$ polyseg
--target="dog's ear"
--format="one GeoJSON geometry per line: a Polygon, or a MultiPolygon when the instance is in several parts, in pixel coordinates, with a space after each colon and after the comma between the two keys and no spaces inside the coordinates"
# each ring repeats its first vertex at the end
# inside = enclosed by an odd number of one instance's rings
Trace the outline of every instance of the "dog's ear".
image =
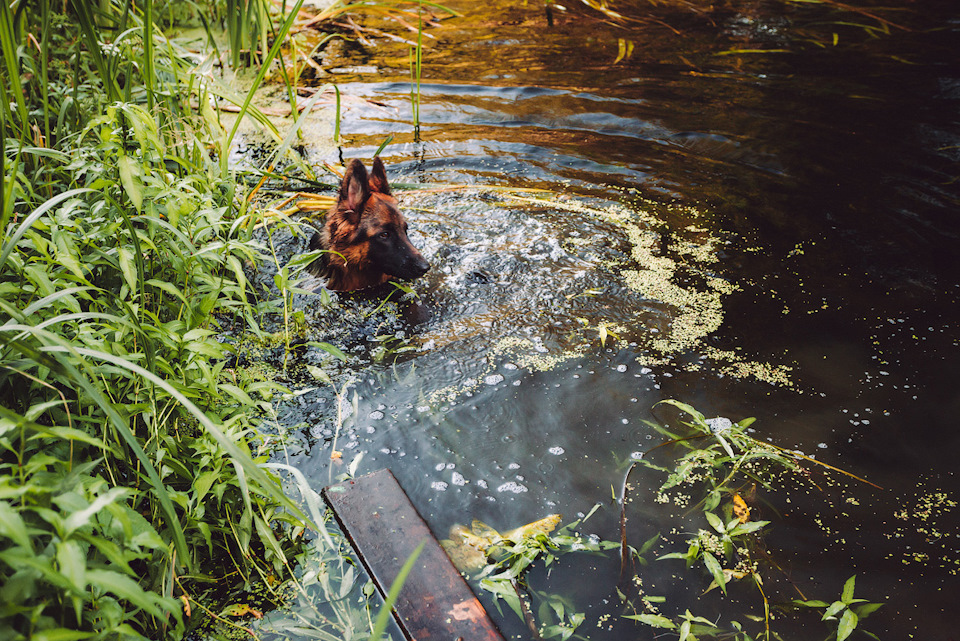
{"type": "Polygon", "coordinates": [[[355,213],[358,220],[364,204],[370,194],[370,186],[367,171],[362,162],[355,158],[348,166],[344,175],[339,194],[339,204],[343,206],[342,208],[355,213]]]}
{"type": "Polygon", "coordinates": [[[384,164],[380,157],[376,156],[373,162],[370,178],[370,183],[372,191],[387,195],[391,195],[391,191],[388,183],[384,164]]]}

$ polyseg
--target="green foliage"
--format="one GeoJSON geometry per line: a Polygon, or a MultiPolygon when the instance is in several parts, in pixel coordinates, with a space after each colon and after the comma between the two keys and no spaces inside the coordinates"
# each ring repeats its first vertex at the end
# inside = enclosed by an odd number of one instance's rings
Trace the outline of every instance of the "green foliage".
{"type": "MultiPolygon", "coordinates": [[[[762,536],[770,521],[751,519],[750,509],[740,494],[745,484],[774,490],[781,474],[800,471],[799,460],[814,461],[753,438],[746,431],[755,420],[750,418],[734,423],[726,419],[709,419],[688,404],[666,399],[662,404],[673,406],[689,418],[679,421],[685,429],[678,433],[656,423],[647,423],[670,439],[654,448],[634,464],[662,473],[666,477],[659,489],[660,494],[682,486],[687,490],[698,488],[703,497],[695,509],[701,510],[706,525],[688,536],[685,551],[663,554],[658,560],[684,560],[688,569],[699,563],[711,581],[705,593],[719,587],[726,596],[731,583],[741,581],[756,589],[762,601],[764,630],[755,637],[746,632],[740,622],[732,621],[734,630],[724,629],[707,619],[687,612],[671,619],[648,607],[646,613],[623,616],[650,626],[675,632],[681,640],[701,638],[731,638],[741,641],[780,638],[771,628],[771,603],[764,587],[764,567],[770,559],[762,544],[762,536]],[[669,465],[656,465],[646,455],[664,446],[674,446],[681,452],[669,465]]],[[[824,608],[823,620],[836,623],[836,639],[843,641],[856,629],[860,619],[875,611],[881,605],[853,598],[854,580],[853,576],[844,586],[840,600],[831,603],[815,600],[793,600],[779,605],[780,609],[824,608]]]]}
{"type": "Polygon", "coordinates": [[[183,610],[225,575],[249,583],[260,573],[286,573],[291,535],[308,521],[263,465],[267,457],[256,428],[279,385],[255,380],[230,364],[232,347],[219,321],[257,331],[259,312],[244,270],[262,256],[248,238],[249,217],[229,175],[209,152],[218,127],[211,113],[197,114],[189,106],[190,89],[202,93],[186,62],[164,39],[154,39],[149,2],[139,14],[130,3],[73,3],[63,15],[59,4],[41,0],[16,15],[7,3],[0,10],[0,44],[4,57],[0,132],[3,166],[0,265],[0,483],[0,638],[177,638],[196,624],[183,610]],[[24,46],[36,31],[44,46],[24,46]],[[104,47],[105,33],[117,35],[104,47]]]}
{"type": "Polygon", "coordinates": [[[549,568],[559,557],[572,552],[597,553],[601,551],[616,548],[618,544],[584,537],[575,531],[577,527],[594,513],[599,506],[595,506],[584,518],[563,526],[554,533],[538,531],[528,536],[517,536],[513,538],[498,538],[495,545],[487,550],[488,557],[492,562],[486,565],[478,575],[479,587],[496,596],[498,600],[503,600],[517,616],[534,626],[536,621],[541,622],[537,632],[541,638],[565,641],[575,634],[577,627],[585,620],[585,615],[577,611],[573,603],[559,595],[540,591],[530,590],[525,581],[525,575],[532,565],[538,562],[549,568]],[[528,609],[524,597],[525,592],[530,594],[537,609],[536,618],[528,609]]]}
{"type": "MultiPolygon", "coordinates": [[[[845,641],[858,627],[860,622],[884,605],[880,603],[874,603],[854,597],[856,576],[851,576],[844,585],[839,599],[830,603],[817,600],[793,600],[790,605],[801,608],[823,609],[822,621],[836,625],[835,635],[836,641],[845,641]]],[[[861,629],[863,633],[873,638],[878,638],[872,634],[861,629]]]]}

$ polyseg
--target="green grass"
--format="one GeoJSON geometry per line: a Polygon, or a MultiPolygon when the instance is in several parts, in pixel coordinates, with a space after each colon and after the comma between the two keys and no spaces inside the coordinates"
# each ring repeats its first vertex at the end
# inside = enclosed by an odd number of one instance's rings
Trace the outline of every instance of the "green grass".
{"type": "MultiPolygon", "coordinates": [[[[63,3],[39,0],[22,11],[6,2],[0,6],[0,157],[3,161],[0,213],[0,527],[0,638],[109,638],[152,639],[179,638],[202,622],[204,609],[215,615],[225,586],[250,586],[292,573],[290,562],[302,547],[297,537],[307,527],[320,531],[319,542],[341,560],[343,552],[325,529],[311,489],[298,479],[310,516],[286,495],[277,474],[290,471],[267,466],[269,446],[258,428],[272,416],[272,398],[285,390],[232,364],[234,334],[258,334],[262,316],[283,310],[282,301],[258,300],[244,271],[270,255],[251,241],[249,230],[257,219],[223,159],[230,143],[211,109],[194,107],[224,89],[193,73],[195,65],[157,31],[154,7],[148,2],[63,3]]],[[[344,618],[334,638],[355,624],[372,631],[373,622],[344,618]]],[[[277,53],[260,39],[258,51],[265,65],[277,53]]],[[[292,21],[285,15],[276,34],[279,42],[292,21]]],[[[256,118],[246,96],[236,99],[256,118]]]]}

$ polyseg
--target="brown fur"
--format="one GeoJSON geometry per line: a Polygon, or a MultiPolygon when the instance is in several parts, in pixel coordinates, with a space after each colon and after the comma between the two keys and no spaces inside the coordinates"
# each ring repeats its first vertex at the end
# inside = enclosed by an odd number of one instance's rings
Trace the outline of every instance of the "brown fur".
{"type": "Polygon", "coordinates": [[[312,237],[309,246],[311,250],[326,250],[308,269],[316,275],[328,277],[327,288],[337,291],[350,291],[379,285],[393,278],[412,279],[423,275],[429,268],[429,264],[411,243],[407,235],[407,224],[389,187],[383,163],[379,157],[375,157],[370,175],[361,161],[355,159],[348,165],[341,185],[337,203],[328,213],[324,228],[312,237]]]}

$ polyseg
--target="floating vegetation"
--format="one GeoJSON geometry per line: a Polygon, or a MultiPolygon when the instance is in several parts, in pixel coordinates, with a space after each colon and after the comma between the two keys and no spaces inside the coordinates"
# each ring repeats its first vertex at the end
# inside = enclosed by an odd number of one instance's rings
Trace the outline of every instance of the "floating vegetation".
{"type": "Polygon", "coordinates": [[[725,299],[738,290],[737,284],[718,275],[718,250],[724,241],[706,228],[710,216],[692,207],[667,206],[637,198],[624,203],[611,203],[540,190],[446,186],[425,187],[404,192],[406,201],[418,196],[418,204],[428,210],[426,236],[440,230],[458,247],[449,256],[431,257],[441,275],[429,275],[430,287],[442,300],[445,288],[457,294],[447,303],[484,311],[459,314],[447,308],[444,322],[421,327],[411,340],[420,353],[459,353],[481,342],[486,345],[482,368],[478,364],[456,385],[427,392],[431,402],[447,402],[474,390],[506,360],[532,372],[547,371],[602,349],[633,350],[642,366],[673,365],[679,369],[703,368],[703,359],[692,365],[683,358],[692,352],[704,355],[721,375],[751,379],[790,388],[790,366],[749,360],[744,355],[711,347],[706,340],[723,327],[725,299]],[[468,203],[479,203],[488,228],[471,226],[472,212],[465,217],[460,210],[468,203]],[[565,235],[564,218],[575,215],[579,229],[575,235],[565,235]],[[482,285],[493,280],[501,286],[495,300],[486,295],[482,285]],[[454,201],[444,196],[454,192],[461,195],[454,201]]]}
{"type": "Polygon", "coordinates": [[[757,496],[761,489],[773,494],[788,476],[802,478],[810,474],[803,463],[820,466],[853,477],[848,473],[754,438],[746,432],[754,419],[745,419],[735,423],[723,417],[709,419],[689,405],[670,399],[661,402],[674,407],[690,418],[680,421],[683,431],[670,430],[658,423],[648,423],[670,440],[648,450],[628,468],[621,491],[621,571],[619,594],[626,608],[638,613],[623,616],[654,628],[675,630],[683,637],[754,639],[782,638],[771,626],[775,609],[784,612],[811,609],[823,609],[821,620],[833,628],[837,639],[846,639],[864,619],[883,605],[854,597],[855,578],[851,577],[843,587],[841,597],[832,603],[807,598],[798,585],[788,580],[775,580],[782,570],[763,543],[763,535],[772,521],[754,518],[768,500],[757,496]],[[706,521],[698,528],[699,518],[689,518],[684,551],[659,555],[658,560],[683,560],[688,569],[697,566],[712,579],[703,594],[719,589],[725,597],[734,598],[732,591],[738,586],[755,589],[762,606],[763,616],[730,617],[732,629],[720,627],[717,620],[690,614],[689,610],[675,616],[665,616],[662,611],[669,603],[653,606],[648,595],[635,595],[636,561],[644,558],[628,544],[626,511],[636,489],[630,482],[630,475],[639,467],[665,475],[665,479],[655,491],[657,502],[666,503],[672,493],[675,506],[706,521]],[[657,451],[669,447],[682,453],[666,465],[653,462],[661,457],[657,451]],[[747,634],[750,619],[763,624],[759,631],[747,634]],[[799,598],[788,598],[787,590],[795,592],[799,598]]]}

